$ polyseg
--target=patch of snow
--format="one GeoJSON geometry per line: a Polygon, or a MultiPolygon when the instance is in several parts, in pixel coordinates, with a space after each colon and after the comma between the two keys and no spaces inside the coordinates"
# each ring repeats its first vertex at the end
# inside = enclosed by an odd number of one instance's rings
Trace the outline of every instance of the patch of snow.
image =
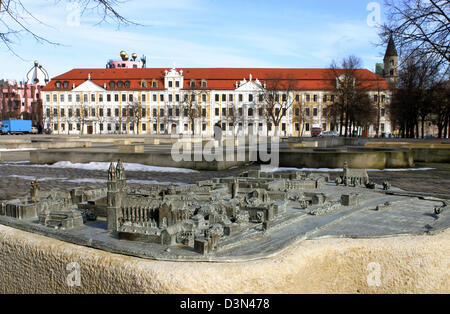
{"type": "MultiPolygon", "coordinates": [[[[89,170],[107,171],[109,168],[110,162],[93,162],[85,164],[81,163],[73,163],[66,161],[62,161],[51,165],[34,165],[30,164],[29,167],[48,168],[74,169],[89,170]]],[[[140,164],[130,163],[123,163],[124,167],[126,171],[145,172],[156,172],[191,173],[196,173],[199,171],[189,169],[179,168],[164,167],[150,166],[140,164]]],[[[21,166],[20,165],[15,166],[21,166]]]]}
{"type": "Polygon", "coordinates": [[[40,150],[37,148],[28,148],[12,149],[8,149],[0,148],[0,152],[8,152],[23,151],[27,151],[40,150]]]}

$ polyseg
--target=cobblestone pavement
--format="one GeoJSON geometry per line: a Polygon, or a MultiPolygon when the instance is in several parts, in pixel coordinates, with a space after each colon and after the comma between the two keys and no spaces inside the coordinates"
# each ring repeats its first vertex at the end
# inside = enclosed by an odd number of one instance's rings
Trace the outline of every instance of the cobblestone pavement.
{"type": "MultiPolygon", "coordinates": [[[[3,161],[0,165],[0,200],[13,199],[29,193],[30,181],[36,178],[40,179],[41,190],[60,189],[71,189],[78,186],[91,187],[100,187],[105,186],[106,178],[106,171],[73,169],[65,168],[50,168],[34,167],[28,164],[14,164],[3,161]]],[[[434,168],[434,170],[418,171],[370,172],[369,175],[375,183],[381,184],[386,180],[390,181],[392,185],[408,191],[437,193],[450,195],[450,164],[417,164],[417,168],[434,168]]],[[[202,171],[191,173],[163,172],[138,172],[126,171],[127,180],[138,180],[191,184],[216,177],[235,176],[251,168],[258,169],[257,165],[248,165],[250,166],[236,168],[225,171],[202,171]]],[[[138,188],[148,188],[148,184],[129,183],[130,186],[138,188]]],[[[331,177],[333,180],[337,173],[331,173],[331,177]]]]}

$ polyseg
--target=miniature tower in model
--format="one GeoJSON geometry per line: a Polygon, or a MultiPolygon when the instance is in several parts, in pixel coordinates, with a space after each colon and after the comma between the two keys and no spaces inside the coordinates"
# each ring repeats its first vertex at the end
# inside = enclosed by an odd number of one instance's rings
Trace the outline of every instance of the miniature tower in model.
{"type": "Polygon", "coordinates": [[[113,163],[111,163],[108,172],[107,195],[107,230],[111,232],[117,231],[118,224],[119,212],[121,207],[122,197],[122,190],[123,192],[121,176],[124,175],[122,171],[119,167],[119,162],[116,168],[113,163]]]}
{"type": "Polygon", "coordinates": [[[384,72],[386,80],[392,89],[397,87],[398,75],[398,56],[395,44],[393,38],[392,34],[391,33],[389,40],[386,52],[384,58],[384,68],[385,72],[384,72]]]}

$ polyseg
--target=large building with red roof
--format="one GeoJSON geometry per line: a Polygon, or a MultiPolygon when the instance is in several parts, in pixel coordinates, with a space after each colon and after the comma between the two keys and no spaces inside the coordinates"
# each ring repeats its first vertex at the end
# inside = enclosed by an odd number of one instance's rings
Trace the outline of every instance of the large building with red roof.
{"type": "MultiPolygon", "coordinates": [[[[335,74],[328,69],[220,68],[170,68],[145,68],[145,58],[140,61],[128,60],[127,56],[121,55],[123,61],[111,61],[105,69],[75,69],[53,78],[43,89],[44,125],[55,134],[193,134],[209,136],[213,134],[215,125],[220,124],[225,135],[240,134],[275,134],[290,136],[310,136],[313,127],[321,127],[323,132],[337,128],[326,116],[326,108],[334,102],[337,79],[335,74]],[[265,102],[262,96],[279,82],[276,99],[280,104],[278,109],[284,112],[276,123],[268,118],[264,112],[265,102]]],[[[390,97],[390,88],[385,78],[365,69],[359,69],[355,73],[361,83],[361,88],[367,91],[372,99],[380,105],[380,126],[381,132],[391,132],[385,109],[390,97]]],[[[376,127],[372,126],[369,131],[372,136],[376,133],[376,127]]]]}

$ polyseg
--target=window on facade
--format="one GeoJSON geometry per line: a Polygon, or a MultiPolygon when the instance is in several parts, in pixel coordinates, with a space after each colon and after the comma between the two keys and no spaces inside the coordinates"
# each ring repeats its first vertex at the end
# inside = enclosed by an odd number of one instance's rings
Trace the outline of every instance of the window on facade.
{"type": "Polygon", "coordinates": [[[61,112],[61,116],[63,116],[64,118],[65,114],[65,111],[62,107],[61,112]]]}
{"type": "Polygon", "coordinates": [[[64,97],[65,99],[64,94],[61,94],[60,97],[60,101],[63,102],[64,102],[64,97]]]}
{"type": "Polygon", "coordinates": [[[295,100],[297,103],[300,102],[300,95],[296,95],[295,100]]]}
{"type": "Polygon", "coordinates": [[[103,102],[103,94],[99,94],[99,102],[103,102]]]}
{"type": "Polygon", "coordinates": [[[283,102],[287,102],[287,94],[283,94],[282,96],[282,100],[283,102]]]}
{"type": "Polygon", "coordinates": [[[252,117],[253,115],[253,110],[254,109],[250,108],[248,110],[248,116],[252,117]]]}
{"type": "Polygon", "coordinates": [[[296,117],[300,116],[300,108],[297,107],[297,109],[296,107],[294,113],[296,117]]]}
{"type": "Polygon", "coordinates": [[[160,117],[162,117],[166,114],[165,113],[164,109],[160,109],[160,117]]]}
{"type": "Polygon", "coordinates": [[[68,116],[71,117],[73,116],[73,109],[69,108],[71,109],[68,109],[68,116]]]}
{"type": "Polygon", "coordinates": [[[95,109],[91,109],[91,116],[94,117],[96,116],[96,110],[95,109]]]}
{"type": "Polygon", "coordinates": [[[335,95],[331,95],[331,102],[334,102],[335,100],[335,95]]]}
{"type": "Polygon", "coordinates": [[[126,102],[126,94],[122,94],[122,102],[126,102]]]}
{"type": "Polygon", "coordinates": [[[264,112],[263,108],[259,108],[258,110],[258,114],[261,118],[264,114],[264,112]]]}
{"type": "Polygon", "coordinates": [[[310,115],[310,108],[305,108],[305,114],[308,118],[310,115]]]}
{"type": "Polygon", "coordinates": [[[146,94],[142,94],[141,96],[142,102],[146,102],[146,94]]]}
{"type": "Polygon", "coordinates": [[[173,87],[173,82],[169,80],[168,83],[168,87],[171,88],[173,87]]]}
{"type": "Polygon", "coordinates": [[[49,102],[50,102],[50,96],[48,93],[46,96],[46,101],[49,102]]]}
{"type": "Polygon", "coordinates": [[[306,102],[310,102],[311,99],[309,94],[307,94],[306,97],[306,102]]]}
{"type": "Polygon", "coordinates": [[[115,94],[114,97],[115,102],[118,102],[119,100],[119,95],[117,94],[115,94]]]}
{"type": "Polygon", "coordinates": [[[157,95],[155,94],[153,94],[153,102],[156,102],[157,100],[157,95]]]}
{"type": "Polygon", "coordinates": [[[95,94],[91,94],[91,102],[95,102],[95,94]]]}
{"type": "Polygon", "coordinates": [[[107,116],[110,117],[111,117],[111,112],[112,114],[111,109],[112,108],[108,108],[107,111],[107,116]]]}
{"type": "Polygon", "coordinates": [[[316,117],[318,116],[318,108],[313,108],[313,116],[316,117]]]}
{"type": "Polygon", "coordinates": [[[107,126],[107,130],[109,131],[113,130],[112,129],[111,123],[108,123],[107,126]]]}
{"type": "Polygon", "coordinates": [[[280,96],[281,95],[277,94],[275,96],[275,101],[278,103],[280,100],[280,96]]]}
{"type": "Polygon", "coordinates": [[[206,94],[202,94],[202,102],[206,102],[207,98],[206,94]]]}
{"type": "Polygon", "coordinates": [[[222,108],[222,116],[226,116],[227,115],[227,111],[226,108],[222,108]]]}
{"type": "Polygon", "coordinates": [[[141,115],[144,119],[146,116],[146,109],[144,108],[142,108],[141,115]]]}
{"type": "Polygon", "coordinates": [[[253,102],[254,97],[252,96],[254,95],[250,94],[248,96],[248,100],[249,102],[253,102]]]}
{"type": "Polygon", "coordinates": [[[72,94],[69,94],[68,97],[68,102],[71,103],[72,101],[72,94]]]}
{"type": "Polygon", "coordinates": [[[318,101],[318,95],[314,94],[316,95],[313,95],[313,101],[316,102],[318,101]]]}
{"type": "Polygon", "coordinates": [[[133,102],[134,96],[133,98],[133,94],[129,94],[129,102],[133,102]]]}
{"type": "Polygon", "coordinates": [[[378,102],[378,95],[374,95],[374,102],[378,102]]]}
{"type": "Polygon", "coordinates": [[[239,94],[238,98],[239,96],[239,102],[243,102],[243,95],[241,94],[239,94]]]}
{"type": "Polygon", "coordinates": [[[56,116],[58,115],[58,111],[55,107],[55,109],[53,109],[53,115],[56,116]]]}
{"type": "Polygon", "coordinates": [[[215,102],[219,102],[220,96],[221,95],[217,94],[215,96],[215,102]]]}
{"type": "Polygon", "coordinates": [[[381,117],[384,117],[385,115],[385,110],[386,109],[382,108],[380,113],[381,117]]]}
{"type": "Polygon", "coordinates": [[[119,117],[119,109],[117,108],[116,107],[114,113],[116,117],[119,117]]]}
{"type": "Polygon", "coordinates": [[[122,108],[122,117],[126,117],[127,115],[127,109],[126,108],[122,108]]]}
{"type": "Polygon", "coordinates": [[[173,116],[173,110],[174,109],[170,108],[168,110],[168,116],[171,117],[173,116]]]}
{"type": "Polygon", "coordinates": [[[53,94],[53,102],[56,103],[57,101],[57,94],[53,94]]]}
{"type": "Polygon", "coordinates": [[[173,95],[171,94],[168,95],[169,101],[170,102],[174,101],[173,100],[173,95]]]}
{"type": "Polygon", "coordinates": [[[164,96],[162,93],[160,96],[160,101],[163,102],[164,102],[164,96]]]}
{"type": "Polygon", "coordinates": [[[241,108],[238,109],[239,116],[243,116],[243,109],[241,108]]]}
{"type": "Polygon", "coordinates": [[[146,132],[146,123],[143,123],[142,126],[142,131],[146,132]]]}
{"type": "Polygon", "coordinates": [[[310,125],[311,124],[307,123],[305,125],[305,131],[308,132],[310,131],[310,125]]]}
{"type": "Polygon", "coordinates": [[[107,102],[111,102],[111,95],[109,94],[107,94],[107,102]]]}
{"type": "Polygon", "coordinates": [[[81,116],[81,111],[78,107],[76,110],[76,116],[79,117],[81,116]]]}
{"type": "Polygon", "coordinates": [[[207,117],[207,112],[205,108],[203,108],[202,111],[202,117],[207,117]]]}
{"type": "Polygon", "coordinates": [[[219,108],[215,108],[215,116],[219,116],[220,115],[219,110],[219,108]]]}
{"type": "Polygon", "coordinates": [[[323,97],[323,102],[327,103],[326,102],[328,101],[328,97],[329,96],[325,95],[323,97]]]}
{"type": "Polygon", "coordinates": [[[104,116],[104,110],[105,109],[101,108],[99,110],[99,116],[102,117],[104,116]]]}
{"type": "Polygon", "coordinates": [[[175,87],[178,88],[180,87],[180,81],[176,80],[178,81],[175,81],[175,87]]]}
{"type": "Polygon", "coordinates": [[[222,94],[222,102],[226,102],[226,94],[222,94]]]}

